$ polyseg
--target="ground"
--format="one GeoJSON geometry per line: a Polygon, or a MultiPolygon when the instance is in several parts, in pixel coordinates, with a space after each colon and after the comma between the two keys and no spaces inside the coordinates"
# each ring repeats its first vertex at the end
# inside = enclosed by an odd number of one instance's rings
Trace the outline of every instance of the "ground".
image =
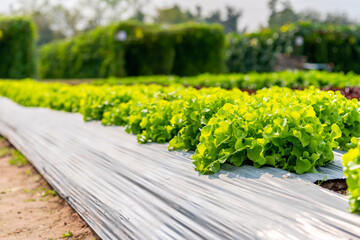
{"type": "Polygon", "coordinates": [[[0,135],[0,239],[13,240],[22,239],[44,239],[48,240],[53,239],[83,239],[88,240],[99,239],[96,235],[70,206],[61,198],[51,188],[36,170],[14,149],[0,135]]]}

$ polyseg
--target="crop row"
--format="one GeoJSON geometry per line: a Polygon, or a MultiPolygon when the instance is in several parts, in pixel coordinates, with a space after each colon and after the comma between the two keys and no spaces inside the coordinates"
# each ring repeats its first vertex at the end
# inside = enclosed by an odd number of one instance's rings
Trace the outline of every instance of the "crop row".
{"type": "Polygon", "coordinates": [[[101,120],[104,125],[116,125],[125,126],[128,133],[137,134],[139,143],[154,142],[170,142],[169,150],[195,150],[193,157],[196,169],[203,174],[218,172],[222,163],[226,162],[239,166],[247,163],[257,167],[268,165],[299,173],[316,172],[315,167],[325,165],[333,160],[332,150],[338,148],[345,150],[352,146],[351,139],[360,135],[359,102],[348,100],[339,93],[320,91],[313,88],[302,91],[280,88],[265,89],[258,91],[256,95],[250,95],[237,89],[229,90],[217,88],[205,88],[198,90],[177,85],[173,85],[166,87],[158,85],[108,86],[49,84],[30,81],[0,81],[0,95],[8,97],[25,106],[37,106],[72,112],[81,112],[85,121],[101,120]]]}
{"type": "Polygon", "coordinates": [[[314,71],[288,71],[268,73],[252,73],[244,74],[240,73],[232,74],[220,74],[216,75],[212,74],[204,74],[194,77],[159,76],[140,77],[118,78],[110,78],[93,81],[95,85],[102,85],[106,84],[113,85],[119,84],[128,85],[135,83],[142,84],[147,84],[154,83],[163,85],[167,85],[176,83],[197,88],[208,87],[220,87],[226,89],[239,88],[249,90],[258,90],[263,88],[267,88],[275,86],[292,88],[293,89],[301,89],[313,86],[320,88],[343,88],[351,86],[360,86],[360,75],[350,73],[346,74],[342,73],[331,73],[323,71],[314,71]]]}
{"type": "Polygon", "coordinates": [[[349,202],[350,206],[350,210],[353,212],[360,212],[360,142],[359,142],[354,139],[353,140],[353,144],[357,146],[354,148],[349,150],[343,157],[344,173],[347,179],[348,191],[349,189],[350,195],[349,202]]]}

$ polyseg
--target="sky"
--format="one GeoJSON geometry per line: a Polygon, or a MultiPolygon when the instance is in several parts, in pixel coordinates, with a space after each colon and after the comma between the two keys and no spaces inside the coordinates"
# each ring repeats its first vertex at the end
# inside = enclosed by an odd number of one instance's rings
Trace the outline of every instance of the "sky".
{"type": "MultiPolygon", "coordinates": [[[[205,14],[218,9],[224,9],[227,4],[243,10],[243,16],[240,21],[240,27],[248,26],[248,30],[256,30],[262,23],[264,26],[269,16],[269,11],[267,5],[268,0],[150,0],[148,5],[143,9],[150,14],[154,14],[156,8],[163,8],[170,7],[176,4],[185,9],[195,10],[195,6],[198,5],[202,6],[205,14]]],[[[311,8],[319,11],[325,14],[327,12],[346,12],[353,18],[360,21],[360,0],[290,0],[295,10],[297,11],[311,8]]],[[[11,4],[15,4],[16,0],[0,0],[0,13],[6,12],[11,4]]],[[[63,0],[65,4],[70,6],[79,0],[63,0]]]]}

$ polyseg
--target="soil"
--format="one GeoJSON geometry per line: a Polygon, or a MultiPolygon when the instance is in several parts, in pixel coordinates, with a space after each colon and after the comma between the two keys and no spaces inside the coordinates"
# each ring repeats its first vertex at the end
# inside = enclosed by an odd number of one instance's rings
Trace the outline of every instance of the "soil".
{"type": "Polygon", "coordinates": [[[329,190],[334,191],[343,195],[348,195],[347,188],[347,186],[346,179],[333,179],[335,180],[330,180],[322,182],[320,180],[319,182],[315,182],[315,184],[317,184],[324,188],[329,189],[329,190]]]}
{"type": "Polygon", "coordinates": [[[37,239],[53,240],[58,239],[80,239],[89,240],[100,239],[89,227],[77,213],[61,198],[57,194],[46,182],[38,172],[28,163],[26,164],[10,165],[9,160],[13,158],[13,149],[7,141],[0,139],[0,239],[12,240],[37,239]],[[70,238],[62,235],[67,234],[72,235],[70,238]],[[73,234],[68,234],[70,230],[73,234]]]}

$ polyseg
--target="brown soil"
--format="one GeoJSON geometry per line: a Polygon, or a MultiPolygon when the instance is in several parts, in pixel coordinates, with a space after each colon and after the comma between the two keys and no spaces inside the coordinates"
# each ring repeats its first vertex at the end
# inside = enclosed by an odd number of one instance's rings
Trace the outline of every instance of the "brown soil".
{"type": "Polygon", "coordinates": [[[347,195],[348,194],[347,190],[347,186],[346,179],[333,179],[335,180],[330,180],[322,182],[320,181],[315,183],[318,184],[322,187],[339,193],[343,195],[347,195]]]}
{"type": "Polygon", "coordinates": [[[87,240],[100,239],[68,204],[56,194],[36,170],[29,164],[18,166],[10,165],[9,161],[12,157],[12,153],[13,149],[7,141],[0,139],[0,238],[8,240],[39,239],[52,240],[59,239],[83,239],[87,240]],[[71,230],[73,237],[63,237],[63,234],[69,233],[71,230]],[[11,151],[4,156],[2,156],[7,149],[11,151]]]}

